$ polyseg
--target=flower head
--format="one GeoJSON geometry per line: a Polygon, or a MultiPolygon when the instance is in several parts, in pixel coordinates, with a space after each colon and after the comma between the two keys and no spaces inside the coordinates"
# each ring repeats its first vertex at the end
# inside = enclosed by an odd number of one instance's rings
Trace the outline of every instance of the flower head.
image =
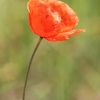
{"type": "Polygon", "coordinates": [[[65,3],[58,0],[29,0],[27,5],[29,18],[29,22],[33,32],[39,36],[44,38],[48,40],[53,42],[57,41],[61,41],[69,39],[73,34],[77,34],[81,32],[85,32],[85,30],[83,29],[74,29],[74,28],[78,23],[78,18],[75,12],[66,4],[65,3]]]}

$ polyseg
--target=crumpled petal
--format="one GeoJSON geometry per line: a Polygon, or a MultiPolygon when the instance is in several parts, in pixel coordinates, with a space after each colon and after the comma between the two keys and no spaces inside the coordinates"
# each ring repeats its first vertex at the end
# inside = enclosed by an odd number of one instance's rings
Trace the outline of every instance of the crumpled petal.
{"type": "Polygon", "coordinates": [[[56,20],[53,19],[56,18],[58,16],[57,13],[53,12],[55,13],[52,12],[50,7],[42,2],[40,2],[37,0],[37,2],[33,0],[34,1],[30,0],[27,5],[27,6],[29,13],[29,21],[32,31],[36,34],[42,37],[48,37],[59,33],[61,29],[60,30],[60,26],[56,20]]]}
{"type": "Polygon", "coordinates": [[[77,16],[75,12],[65,3],[58,0],[44,0],[49,2],[47,3],[48,5],[52,10],[52,11],[57,12],[58,12],[58,13],[61,18],[61,22],[59,23],[60,25],[61,30],[64,31],[70,31],[71,30],[77,25],[79,21],[77,16]]]}
{"type": "Polygon", "coordinates": [[[60,41],[68,40],[73,34],[77,34],[81,32],[85,32],[85,29],[75,29],[77,30],[72,30],[68,32],[64,32],[50,37],[46,38],[44,39],[46,39],[53,42],[60,41]]]}

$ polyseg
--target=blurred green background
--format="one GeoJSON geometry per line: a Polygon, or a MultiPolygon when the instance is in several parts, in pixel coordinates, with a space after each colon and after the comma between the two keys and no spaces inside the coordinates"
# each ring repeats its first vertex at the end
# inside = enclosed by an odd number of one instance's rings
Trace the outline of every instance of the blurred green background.
{"type": "MultiPolygon", "coordinates": [[[[26,100],[100,100],[100,0],[66,0],[65,2],[76,12],[80,20],[78,25],[76,28],[86,29],[86,33],[81,33],[70,38],[69,40],[61,42],[54,42],[56,43],[45,41],[47,40],[43,40],[36,54],[30,70],[29,78],[27,87],[26,96],[26,100]]],[[[27,15],[27,13],[28,13],[26,8],[27,0],[0,0],[0,100],[21,100],[22,93],[25,77],[26,72],[30,57],[37,42],[39,37],[37,35],[33,34],[29,26],[27,15]]]]}

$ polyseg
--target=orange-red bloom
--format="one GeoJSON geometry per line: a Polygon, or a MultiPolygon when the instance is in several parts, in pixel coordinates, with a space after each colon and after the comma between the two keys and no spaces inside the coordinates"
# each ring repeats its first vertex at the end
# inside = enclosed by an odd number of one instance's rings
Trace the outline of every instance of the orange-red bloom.
{"type": "Polygon", "coordinates": [[[58,0],[29,0],[28,4],[27,5],[28,10],[29,14],[29,19],[30,25],[32,29],[33,32],[38,35],[48,40],[53,42],[56,41],[61,41],[69,39],[73,34],[77,34],[81,32],[85,32],[85,30],[83,29],[74,29],[74,28],[78,23],[78,18],[75,12],[66,4],[65,3],[58,0]]]}

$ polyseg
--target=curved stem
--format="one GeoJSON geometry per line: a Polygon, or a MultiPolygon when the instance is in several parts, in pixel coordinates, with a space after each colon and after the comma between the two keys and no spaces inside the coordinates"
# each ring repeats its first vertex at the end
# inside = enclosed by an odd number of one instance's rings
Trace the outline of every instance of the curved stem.
{"type": "Polygon", "coordinates": [[[24,86],[23,93],[22,100],[25,100],[25,95],[27,82],[30,69],[32,62],[32,61],[37,50],[40,44],[42,39],[44,38],[40,37],[38,42],[34,50],[29,63],[26,75],[24,86]]]}

